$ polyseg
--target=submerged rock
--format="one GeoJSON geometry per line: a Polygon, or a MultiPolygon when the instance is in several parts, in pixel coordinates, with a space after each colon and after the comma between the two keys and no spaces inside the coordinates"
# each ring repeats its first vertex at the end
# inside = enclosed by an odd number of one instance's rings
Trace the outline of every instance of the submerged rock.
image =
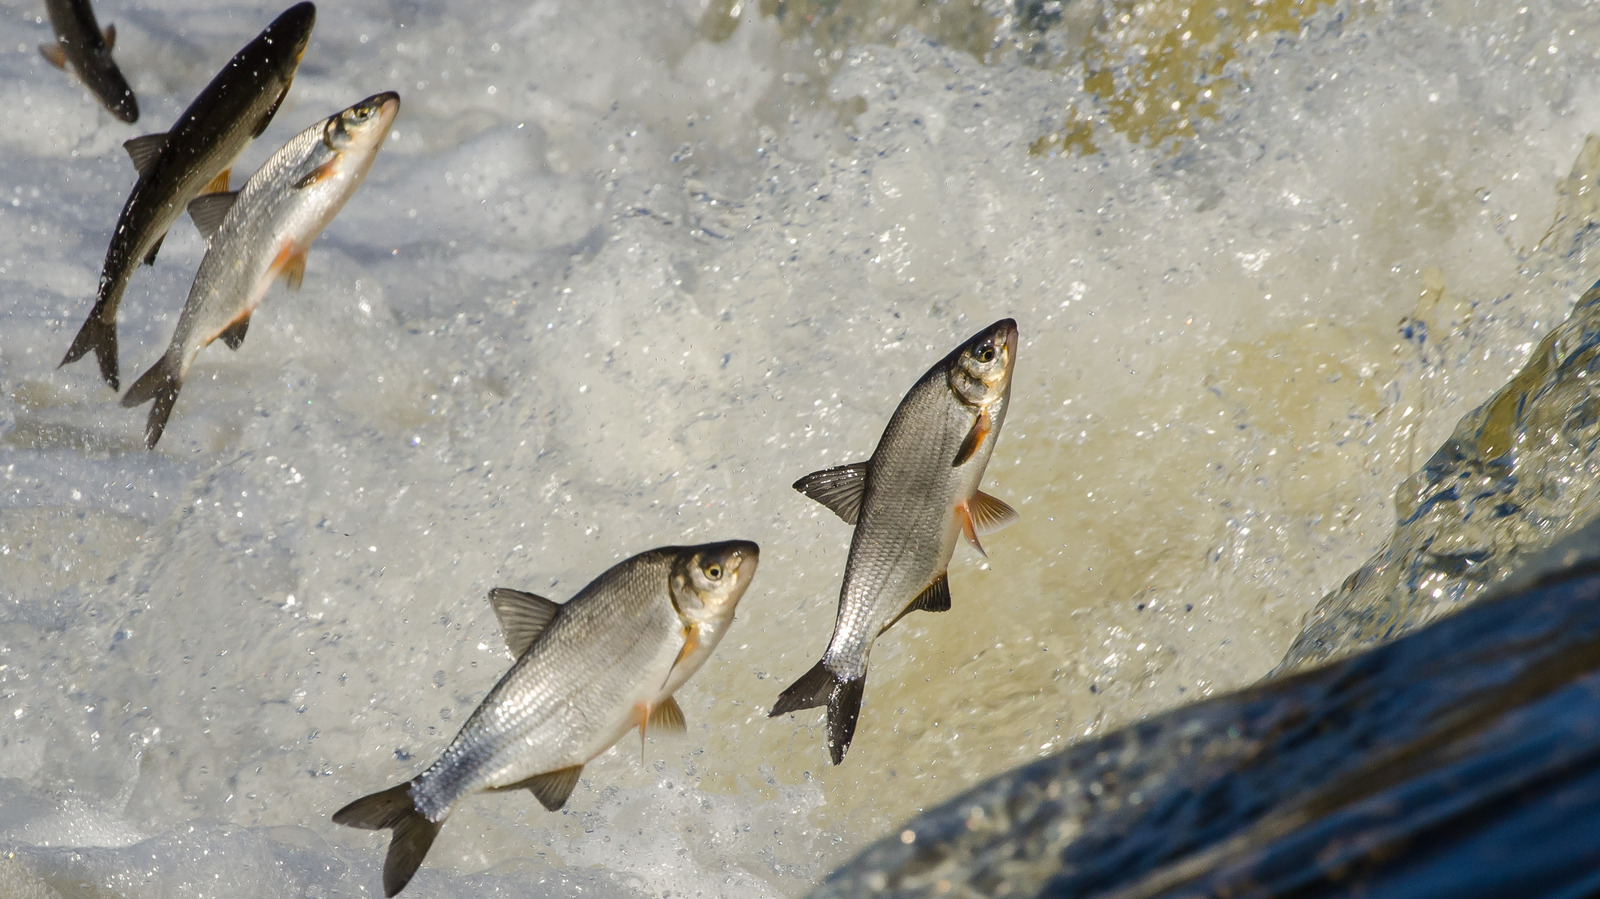
{"type": "Polygon", "coordinates": [[[812,896],[1311,897],[1546,897],[1588,895],[1600,885],[1600,723],[1600,526],[1590,526],[1536,566],[1538,573],[1424,629],[1359,655],[1149,719],[1002,775],[908,823],[836,872],[812,896]]]}

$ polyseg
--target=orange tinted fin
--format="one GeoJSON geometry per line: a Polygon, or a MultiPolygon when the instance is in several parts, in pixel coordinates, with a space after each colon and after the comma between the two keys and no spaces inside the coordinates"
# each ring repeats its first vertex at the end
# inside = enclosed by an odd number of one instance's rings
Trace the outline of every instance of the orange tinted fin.
{"type": "Polygon", "coordinates": [[[973,457],[992,429],[992,422],[987,409],[980,411],[972,427],[958,450],[952,463],[952,467],[959,467],[973,457]]]}
{"type": "Polygon", "coordinates": [[[200,192],[200,194],[225,193],[230,190],[231,167],[224,170],[214,177],[200,192]]]}
{"type": "Polygon", "coordinates": [[[103,38],[108,50],[114,49],[117,35],[114,24],[108,24],[102,31],[103,38]]]}
{"type": "Polygon", "coordinates": [[[308,187],[318,183],[335,172],[338,158],[336,157],[315,169],[297,182],[294,186],[296,190],[308,187]]]}
{"type": "Polygon", "coordinates": [[[960,519],[965,537],[970,544],[982,555],[986,557],[987,555],[979,540],[979,534],[974,522],[973,517],[966,501],[955,505],[955,513],[960,519]]]}
{"type": "Polygon", "coordinates": [[[306,251],[297,249],[293,243],[286,243],[280,250],[272,265],[271,270],[275,275],[283,277],[290,289],[295,290],[299,289],[303,280],[306,262],[306,251]]]}
{"type": "Polygon", "coordinates": [[[67,62],[65,54],[58,43],[39,44],[39,50],[42,56],[53,66],[59,69],[65,69],[67,62]]]}

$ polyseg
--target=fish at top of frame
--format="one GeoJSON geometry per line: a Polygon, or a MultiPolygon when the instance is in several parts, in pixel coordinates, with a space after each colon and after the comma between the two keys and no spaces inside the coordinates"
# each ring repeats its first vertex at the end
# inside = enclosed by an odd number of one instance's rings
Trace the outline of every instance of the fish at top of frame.
{"type": "Polygon", "coordinates": [[[980,538],[1019,519],[1012,507],[978,489],[1007,411],[1018,339],[1016,322],[1005,318],[979,331],[926,372],[901,401],[869,460],[811,473],[794,484],[794,488],[828,507],[855,528],[845,569],[834,632],[821,661],[780,695],[769,716],[826,705],[828,729],[827,744],[833,765],[839,764],[852,741],[862,701],[870,651],[875,639],[910,611],[943,612],[951,607],[946,568],[961,533],[981,553],[980,538]]]}
{"type": "Polygon", "coordinates": [[[139,106],[132,90],[112,57],[116,36],[114,24],[100,28],[89,0],[45,0],[46,9],[56,38],[56,42],[40,45],[39,49],[44,58],[58,69],[71,69],[107,110],[123,122],[134,123],[139,119],[139,106]]]}
{"type": "Polygon", "coordinates": [[[231,164],[247,144],[264,131],[289,90],[315,21],[315,6],[304,1],[286,10],[225,65],[167,132],[142,136],[124,143],[140,175],[119,216],[102,268],[95,304],[60,364],[64,366],[94,350],[103,379],[114,389],[120,388],[116,326],[117,310],[130,277],[141,261],[152,265],[166,232],[196,194],[227,190],[231,164]]]}
{"type": "Polygon", "coordinates": [[[759,548],[749,541],[652,549],[616,564],[563,604],[518,591],[499,587],[489,595],[515,663],[489,693],[436,762],[412,780],[352,802],[333,815],[333,822],[363,829],[394,830],[382,873],[385,896],[393,897],[409,883],[450,812],[464,798],[479,791],[527,788],[551,812],[564,806],[585,764],[602,754],[632,728],[652,731],[683,732],[687,726],[673,694],[703,665],[723,637],[757,569],[759,548]]]}
{"type": "Polygon", "coordinates": [[[154,400],[145,430],[146,446],[153,449],[162,434],[187,373],[200,351],[219,337],[234,350],[242,344],[251,316],[276,278],[285,278],[292,290],[300,286],[309,247],[362,183],[387,135],[401,103],[397,93],[386,92],[368,98],[306,129],[273,154],[239,191],[198,196],[190,205],[191,216],[209,242],[166,354],[131,386],[121,403],[129,408],[154,400]]]}

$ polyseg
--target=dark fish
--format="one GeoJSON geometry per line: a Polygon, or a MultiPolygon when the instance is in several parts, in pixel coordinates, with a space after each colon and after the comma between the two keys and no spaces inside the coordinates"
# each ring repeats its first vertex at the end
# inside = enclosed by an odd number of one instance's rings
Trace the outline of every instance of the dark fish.
{"type": "Polygon", "coordinates": [[[290,87],[315,20],[315,5],[306,1],[288,9],[233,57],[166,133],[137,137],[124,144],[140,175],[121,212],[103,266],[95,305],[62,361],[63,366],[94,350],[102,376],[114,390],[120,387],[115,323],[118,306],[130,277],[140,261],[152,264],[168,229],[196,194],[227,190],[230,164],[250,141],[264,131],[290,87]]]}
{"type": "Polygon", "coordinates": [[[198,197],[190,205],[191,215],[210,243],[168,349],[163,358],[132,385],[121,403],[128,408],[155,400],[145,431],[147,446],[153,448],[162,433],[189,368],[201,350],[219,337],[235,350],[242,344],[251,316],[276,278],[285,278],[293,290],[299,287],[310,245],[360,185],[388,133],[400,103],[397,93],[387,92],[369,98],[322,121],[293,138],[264,163],[239,192],[214,193],[198,197]]]}
{"type": "Polygon", "coordinates": [[[671,695],[704,663],[724,634],[757,568],[758,546],[745,540],[696,546],[659,548],[634,556],[609,569],[565,604],[501,587],[489,596],[515,661],[437,761],[413,780],[354,801],[333,815],[333,822],[359,828],[394,830],[383,873],[385,896],[393,897],[409,882],[455,804],[476,791],[527,788],[549,811],[562,808],[585,765],[634,728],[683,732],[683,713],[671,695]]]}
{"type": "Polygon", "coordinates": [[[871,646],[876,638],[911,610],[946,611],[951,606],[946,570],[960,533],[982,553],[978,538],[1016,521],[1018,515],[1009,505],[978,490],[1007,409],[1019,333],[1014,320],[1004,319],[979,332],[930,369],[899,404],[870,460],[815,472],[792,485],[855,526],[841,592],[835,630],[822,660],[780,695],[769,715],[827,705],[829,756],[839,765],[852,739],[860,709],[871,646]]]}
{"type": "Polygon", "coordinates": [[[88,0],[46,0],[46,7],[56,38],[56,43],[40,45],[40,51],[46,60],[58,68],[70,68],[110,112],[123,122],[134,123],[140,117],[136,97],[111,56],[116,38],[115,26],[109,25],[101,29],[88,0]]]}

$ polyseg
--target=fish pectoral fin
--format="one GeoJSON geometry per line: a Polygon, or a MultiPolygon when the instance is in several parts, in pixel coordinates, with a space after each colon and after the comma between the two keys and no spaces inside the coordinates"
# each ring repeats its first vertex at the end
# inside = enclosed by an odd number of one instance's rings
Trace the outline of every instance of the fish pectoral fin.
{"type": "Polygon", "coordinates": [[[277,96],[272,105],[263,115],[254,128],[252,135],[252,139],[259,137],[265,131],[284,100],[292,84],[286,84],[282,91],[277,96]]]}
{"type": "Polygon", "coordinates": [[[157,238],[155,242],[145,256],[142,263],[148,266],[153,265],[164,240],[165,234],[157,238]]]}
{"type": "Polygon", "coordinates": [[[893,619],[880,630],[879,635],[885,632],[900,620],[913,611],[944,612],[951,608],[951,598],[949,593],[947,572],[941,572],[936,579],[915,598],[893,619]]]}
{"type": "Polygon", "coordinates": [[[224,169],[215,176],[201,189],[200,194],[205,195],[224,193],[230,192],[231,183],[231,167],[224,169]]]}
{"type": "Polygon", "coordinates": [[[992,421],[987,409],[980,411],[971,428],[960,446],[952,463],[952,468],[960,466],[971,459],[982,445],[992,429],[992,421]]]}
{"type": "Polygon", "coordinates": [[[272,266],[272,271],[278,276],[282,277],[291,290],[298,290],[303,280],[306,263],[306,251],[296,248],[293,243],[286,243],[281,249],[272,266]]]}
{"type": "Polygon", "coordinates": [[[318,167],[297,181],[293,186],[295,190],[307,188],[318,183],[334,173],[337,169],[338,157],[318,167]]]}
{"type": "Polygon", "coordinates": [[[653,706],[646,721],[646,725],[651,732],[667,732],[675,734],[681,734],[686,733],[687,728],[684,714],[674,698],[669,696],[660,703],[653,706]]]}
{"type": "Polygon", "coordinates": [[[156,133],[133,138],[123,144],[140,176],[146,175],[166,146],[168,133],[156,133]]]}
{"type": "Polygon", "coordinates": [[[114,49],[117,35],[116,29],[114,24],[109,24],[103,28],[102,33],[106,46],[107,50],[114,49]]]}
{"type": "Polygon", "coordinates": [[[810,473],[792,484],[794,489],[817,501],[833,511],[848,524],[855,525],[858,519],[870,462],[858,462],[810,473]]]}
{"type": "Polygon", "coordinates": [[[204,193],[190,201],[187,208],[191,218],[204,238],[209,242],[236,201],[238,192],[224,191],[204,193]]]}
{"type": "Polygon", "coordinates": [[[510,786],[505,789],[527,788],[548,811],[560,811],[576,785],[584,765],[577,765],[537,775],[510,786]]]}
{"type": "Polygon", "coordinates": [[[981,491],[976,491],[966,504],[967,514],[971,520],[974,533],[984,536],[994,533],[1020,520],[1020,514],[1005,502],[981,491]]]}
{"type": "Polygon", "coordinates": [[[45,60],[58,69],[65,69],[67,64],[67,58],[59,43],[39,44],[39,51],[45,60]]]}
{"type": "Polygon", "coordinates": [[[224,329],[218,336],[231,350],[236,350],[242,345],[248,329],[250,318],[250,314],[245,314],[224,329]]]}
{"type": "Polygon", "coordinates": [[[562,606],[550,600],[533,594],[506,588],[495,588],[489,592],[489,600],[499,622],[509,650],[514,657],[520,657],[555,618],[562,606]]]}

